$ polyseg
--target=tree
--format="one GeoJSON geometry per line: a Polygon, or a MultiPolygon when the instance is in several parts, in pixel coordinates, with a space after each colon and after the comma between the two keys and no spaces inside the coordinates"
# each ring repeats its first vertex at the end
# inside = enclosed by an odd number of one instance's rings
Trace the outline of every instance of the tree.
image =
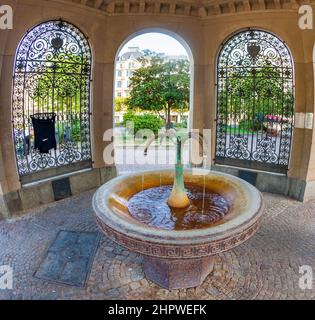
{"type": "Polygon", "coordinates": [[[59,111],[66,113],[76,112],[80,113],[82,104],[87,98],[86,82],[90,81],[89,76],[89,71],[90,65],[86,58],[79,55],[68,53],[54,53],[50,59],[44,62],[39,66],[37,71],[31,79],[30,77],[29,89],[29,93],[35,104],[40,109],[44,107],[46,112],[59,111]]]}
{"type": "Polygon", "coordinates": [[[127,102],[126,98],[120,97],[115,97],[114,105],[114,109],[116,113],[117,112],[125,111],[127,107],[126,100],[127,102]]]}
{"type": "Polygon", "coordinates": [[[128,109],[133,110],[137,109],[156,112],[158,113],[162,111],[165,113],[166,127],[170,129],[171,121],[171,111],[186,105],[187,107],[189,100],[189,60],[180,60],[168,61],[162,55],[151,52],[147,52],[147,57],[139,59],[142,64],[143,65],[132,74],[130,87],[131,87],[130,97],[127,100],[128,109]]]}
{"type": "Polygon", "coordinates": [[[33,101],[33,112],[52,112],[59,113],[59,119],[56,124],[61,140],[67,127],[70,126],[72,140],[80,141],[82,132],[81,123],[81,114],[87,112],[86,107],[88,96],[87,84],[90,80],[89,72],[90,68],[90,63],[86,58],[80,55],[69,53],[61,53],[55,52],[50,58],[40,64],[37,69],[28,80],[27,87],[29,96],[33,101]]]}
{"type": "Polygon", "coordinates": [[[226,79],[224,79],[218,93],[219,113],[226,119],[232,119],[233,122],[239,122],[239,125],[244,124],[250,129],[255,130],[262,128],[267,115],[280,115],[285,118],[292,118],[294,99],[293,93],[291,87],[285,84],[285,76],[280,68],[275,67],[267,61],[259,68],[242,68],[229,70],[226,79]]]}

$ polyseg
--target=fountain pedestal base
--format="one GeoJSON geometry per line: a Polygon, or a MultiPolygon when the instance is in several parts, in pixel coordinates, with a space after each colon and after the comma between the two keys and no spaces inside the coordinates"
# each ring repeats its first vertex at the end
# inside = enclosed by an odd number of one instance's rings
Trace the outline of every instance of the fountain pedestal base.
{"type": "Polygon", "coordinates": [[[144,256],[143,261],[143,268],[147,278],[157,284],[169,290],[173,289],[188,288],[195,287],[201,285],[205,279],[213,269],[215,256],[210,256],[202,258],[186,259],[169,259],[157,258],[149,256],[144,256]]]}

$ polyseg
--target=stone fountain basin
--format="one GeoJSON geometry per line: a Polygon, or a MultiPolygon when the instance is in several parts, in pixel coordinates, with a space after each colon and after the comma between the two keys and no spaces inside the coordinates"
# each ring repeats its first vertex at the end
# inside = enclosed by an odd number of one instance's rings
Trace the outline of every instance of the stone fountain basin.
{"type": "Polygon", "coordinates": [[[122,246],[132,251],[139,253],[144,256],[143,263],[144,271],[147,277],[161,286],[170,289],[186,288],[200,285],[208,274],[213,270],[214,255],[233,248],[239,245],[251,237],[259,227],[264,209],[261,193],[255,187],[243,180],[227,174],[211,171],[196,169],[185,170],[184,174],[185,184],[203,186],[204,181],[207,189],[226,198],[230,204],[230,211],[224,218],[214,225],[208,228],[189,230],[163,230],[148,226],[134,219],[128,212],[128,199],[142,190],[163,185],[172,185],[174,178],[174,170],[168,170],[153,170],[134,173],[117,177],[100,187],[96,192],[93,198],[93,207],[96,213],[97,221],[103,232],[111,239],[122,246]]]}

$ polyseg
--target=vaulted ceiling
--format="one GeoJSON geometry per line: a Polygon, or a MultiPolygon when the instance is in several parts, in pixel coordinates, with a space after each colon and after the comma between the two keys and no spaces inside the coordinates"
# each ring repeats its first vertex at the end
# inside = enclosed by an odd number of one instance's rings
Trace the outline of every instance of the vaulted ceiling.
{"type": "Polygon", "coordinates": [[[283,9],[292,10],[297,10],[300,4],[309,3],[315,3],[315,0],[230,0],[148,0],[63,0],[66,2],[71,2],[80,5],[85,6],[99,10],[109,15],[136,14],[159,14],[164,15],[187,16],[202,18],[206,18],[210,16],[222,14],[232,14],[249,11],[270,10],[279,10],[283,9]]]}

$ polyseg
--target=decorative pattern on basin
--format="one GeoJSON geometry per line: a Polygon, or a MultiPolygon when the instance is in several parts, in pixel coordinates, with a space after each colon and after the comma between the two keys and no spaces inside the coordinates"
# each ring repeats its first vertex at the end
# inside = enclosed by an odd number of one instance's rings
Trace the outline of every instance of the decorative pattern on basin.
{"type": "Polygon", "coordinates": [[[187,259],[205,257],[211,255],[215,255],[221,252],[229,250],[239,245],[249,239],[258,229],[260,225],[261,219],[257,220],[253,225],[235,235],[230,236],[220,240],[214,241],[208,244],[196,245],[189,245],[169,246],[145,241],[137,240],[128,236],[125,234],[115,231],[109,227],[99,218],[97,218],[98,224],[104,233],[112,240],[131,251],[134,251],[144,255],[172,259],[179,259],[177,258],[187,259]]]}

